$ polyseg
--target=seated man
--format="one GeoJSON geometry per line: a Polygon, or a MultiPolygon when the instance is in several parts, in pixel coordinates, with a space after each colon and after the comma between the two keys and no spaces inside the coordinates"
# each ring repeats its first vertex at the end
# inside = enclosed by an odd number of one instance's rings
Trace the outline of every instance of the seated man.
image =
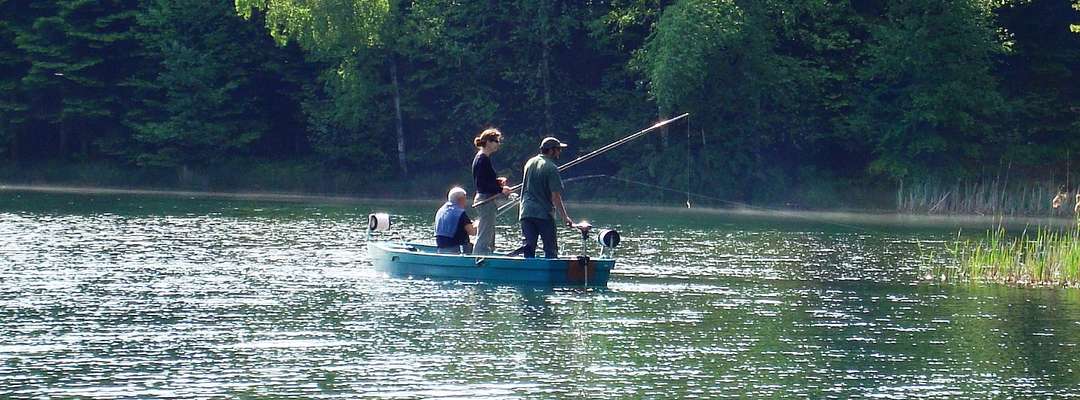
{"type": "Polygon", "coordinates": [[[453,187],[448,194],[448,200],[437,212],[435,220],[435,227],[436,243],[439,253],[472,253],[472,246],[468,236],[476,234],[476,227],[465,212],[466,208],[466,191],[459,187],[453,187]]]}

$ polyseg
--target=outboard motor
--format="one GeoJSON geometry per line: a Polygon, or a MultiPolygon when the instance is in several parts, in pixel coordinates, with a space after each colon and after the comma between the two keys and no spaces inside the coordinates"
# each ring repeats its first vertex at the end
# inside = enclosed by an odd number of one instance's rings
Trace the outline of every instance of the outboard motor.
{"type": "Polygon", "coordinates": [[[619,244],[621,240],[620,234],[615,229],[603,229],[598,232],[597,239],[598,242],[601,246],[601,256],[607,255],[609,256],[613,255],[614,250],[619,244]]]}
{"type": "Polygon", "coordinates": [[[581,234],[582,238],[582,255],[587,255],[587,243],[592,226],[588,221],[583,221],[579,223],[572,226],[577,229],[578,229],[581,234]]]}

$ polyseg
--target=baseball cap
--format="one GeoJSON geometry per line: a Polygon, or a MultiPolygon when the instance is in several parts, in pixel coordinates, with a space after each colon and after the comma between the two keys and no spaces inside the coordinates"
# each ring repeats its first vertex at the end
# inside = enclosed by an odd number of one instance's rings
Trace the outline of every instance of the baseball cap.
{"type": "Polygon", "coordinates": [[[541,151],[550,149],[555,148],[564,148],[568,147],[567,144],[561,142],[557,139],[553,137],[547,137],[542,140],[540,147],[541,151]]]}

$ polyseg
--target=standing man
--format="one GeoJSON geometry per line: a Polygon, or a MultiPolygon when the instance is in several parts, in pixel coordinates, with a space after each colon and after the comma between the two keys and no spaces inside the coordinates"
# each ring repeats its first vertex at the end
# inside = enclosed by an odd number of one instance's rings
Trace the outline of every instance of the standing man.
{"type": "Polygon", "coordinates": [[[546,137],[540,144],[540,154],[527,161],[524,170],[519,218],[523,238],[523,246],[519,249],[527,259],[535,257],[538,235],[544,244],[545,258],[558,258],[558,253],[554,211],[559,213],[562,223],[573,227],[573,221],[567,214],[561,196],[563,185],[555,161],[559,159],[562,151],[567,146],[554,137],[546,137]]]}

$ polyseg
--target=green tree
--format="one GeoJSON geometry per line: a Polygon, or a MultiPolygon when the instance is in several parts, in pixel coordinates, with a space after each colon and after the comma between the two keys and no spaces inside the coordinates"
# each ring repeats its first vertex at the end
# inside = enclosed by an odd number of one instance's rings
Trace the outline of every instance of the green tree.
{"type": "MultiPolygon", "coordinates": [[[[316,59],[330,63],[331,69],[322,75],[323,87],[315,92],[324,94],[317,104],[324,104],[329,101],[338,106],[329,111],[310,114],[320,119],[312,122],[314,134],[321,137],[312,138],[317,149],[330,150],[348,142],[346,149],[364,149],[366,143],[378,143],[378,135],[372,135],[371,125],[360,124],[356,117],[362,115],[350,110],[357,108],[371,109],[377,107],[371,94],[381,88],[356,86],[379,81],[369,71],[384,70],[388,73],[393,96],[398,164],[403,176],[408,173],[398,60],[394,55],[396,35],[390,34],[397,27],[386,23],[395,17],[394,13],[408,12],[403,1],[394,3],[384,0],[358,0],[343,2],[319,0],[294,0],[278,1],[256,0],[235,0],[236,11],[248,19],[257,11],[265,14],[265,23],[271,34],[280,44],[295,41],[310,52],[316,59]],[[385,65],[384,69],[371,67],[380,64],[385,65]],[[338,96],[328,101],[325,96],[338,96]]],[[[365,154],[333,152],[328,154],[336,159],[361,159],[365,154]]]]}
{"type": "MultiPolygon", "coordinates": [[[[634,56],[645,44],[662,10],[660,2],[652,0],[611,1],[606,8],[597,10],[585,26],[588,30],[589,47],[587,52],[594,61],[590,63],[598,68],[595,82],[586,93],[586,99],[581,105],[583,116],[577,125],[581,151],[606,145],[655,121],[659,113],[657,105],[648,95],[644,70],[634,56]]],[[[685,179],[675,183],[679,176],[671,173],[675,165],[685,166],[685,151],[676,155],[673,147],[663,152],[664,138],[653,137],[640,139],[634,146],[627,146],[591,161],[580,170],[581,175],[605,174],[636,178],[670,186],[684,187],[685,179]],[[657,155],[664,152],[669,168],[656,168],[663,163],[657,155]]],[[[603,190],[611,185],[587,185],[593,195],[604,197],[608,196],[603,190]]]]}
{"type": "Polygon", "coordinates": [[[273,99],[279,95],[272,90],[284,78],[268,79],[265,75],[283,73],[280,59],[289,60],[288,55],[278,50],[259,28],[240,19],[228,3],[187,0],[153,0],[139,17],[139,38],[146,51],[146,57],[158,66],[132,81],[140,90],[141,106],[132,109],[128,120],[134,131],[134,145],[128,149],[127,155],[140,165],[188,168],[222,161],[226,156],[249,153],[253,143],[270,132],[274,123],[288,121],[288,116],[274,115],[273,99]]]}
{"type": "MultiPolygon", "coordinates": [[[[833,3],[812,1],[781,2],[777,1],[682,0],[666,8],[637,60],[648,78],[649,92],[656,100],[661,116],[689,110],[694,122],[715,145],[700,154],[702,180],[711,186],[736,190],[735,195],[745,199],[781,196],[778,191],[790,186],[792,176],[816,155],[819,144],[827,140],[836,140],[834,126],[850,100],[844,81],[852,74],[850,67],[859,25],[846,2],[833,3]]],[[[660,151],[648,170],[662,172],[684,156],[660,151]]],[[[685,181],[685,167],[667,173],[684,174],[677,180],[685,181]]]]}
{"type": "Polygon", "coordinates": [[[28,68],[27,55],[15,45],[16,33],[21,29],[25,31],[25,26],[19,27],[28,23],[28,13],[24,11],[27,7],[27,1],[0,0],[0,9],[3,15],[10,16],[0,20],[0,153],[6,154],[12,161],[19,157],[20,153],[17,141],[19,132],[25,123],[28,109],[22,90],[21,78],[25,75],[28,68]]]}
{"type": "Polygon", "coordinates": [[[460,167],[471,154],[471,135],[479,131],[480,121],[484,121],[494,112],[493,101],[483,94],[489,87],[483,83],[483,76],[476,67],[485,62],[461,37],[473,34],[471,19],[476,16],[463,13],[472,5],[448,3],[443,1],[405,1],[392,3],[393,12],[383,31],[384,45],[371,52],[380,65],[390,65],[376,69],[390,72],[381,74],[382,89],[377,98],[379,103],[391,106],[385,113],[394,117],[389,124],[376,125],[395,132],[398,139],[397,151],[399,168],[404,171],[401,161],[404,150],[402,139],[410,142],[407,163],[417,170],[445,170],[447,166],[460,167]],[[410,135],[405,139],[405,127],[409,127],[410,135]]]}
{"type": "Polygon", "coordinates": [[[992,8],[986,3],[973,0],[946,2],[920,0],[887,4],[880,23],[873,26],[857,76],[861,90],[849,121],[853,130],[863,132],[875,148],[871,171],[897,178],[929,176],[956,177],[977,172],[982,160],[995,160],[995,153],[1004,141],[995,122],[1003,110],[1003,100],[992,72],[992,61],[1003,48],[993,24],[992,8]]]}
{"type": "Polygon", "coordinates": [[[281,4],[238,0],[236,5],[242,13],[252,8],[266,10],[272,35],[283,40],[295,39],[331,66],[315,93],[313,129],[314,142],[334,144],[323,153],[337,159],[370,160],[371,155],[352,150],[383,142],[380,132],[396,132],[398,169],[405,174],[410,164],[423,169],[465,166],[471,155],[471,137],[486,126],[501,126],[513,139],[504,154],[535,152],[535,141],[546,134],[559,134],[573,141],[575,137],[570,130],[588,112],[589,88],[598,86],[602,69],[591,68],[598,59],[583,27],[606,9],[603,5],[567,1],[449,2],[434,0],[354,3],[288,2],[281,4]],[[345,32],[329,26],[350,26],[345,32]],[[327,79],[347,79],[352,81],[331,82],[327,79]],[[412,143],[406,154],[404,141],[412,143]]]}
{"type": "Polygon", "coordinates": [[[1080,35],[1069,31],[1069,26],[1080,23],[1080,4],[1066,0],[1037,0],[1033,1],[1010,1],[997,10],[997,19],[1006,35],[1007,50],[998,69],[1004,94],[1009,98],[1011,139],[1006,157],[1026,166],[1037,166],[1057,163],[1061,169],[1068,165],[1070,156],[1080,152],[1080,86],[1076,82],[1080,75],[1080,35]]]}
{"type": "Polygon", "coordinates": [[[332,167],[345,166],[353,168],[365,168],[373,176],[385,176],[391,172],[385,167],[393,163],[390,149],[371,128],[375,126],[387,126],[386,110],[375,100],[379,93],[379,85],[372,81],[373,71],[362,72],[361,67],[347,61],[335,68],[326,69],[317,80],[320,84],[312,87],[303,105],[307,119],[310,139],[315,150],[320,155],[324,165],[332,167]]]}
{"type": "MultiPolygon", "coordinates": [[[[1079,23],[1076,23],[1070,24],[1070,30],[1074,33],[1080,34],[1080,21],[1076,21],[1079,23]]],[[[1073,0],[1073,4],[1072,8],[1075,10],[1080,11],[1080,0],[1073,0]]]]}
{"type": "Polygon", "coordinates": [[[27,98],[25,104],[32,110],[29,118],[38,121],[34,131],[55,131],[53,135],[35,138],[34,142],[49,148],[46,155],[66,157],[74,153],[89,158],[95,150],[90,145],[101,139],[124,133],[119,117],[129,103],[128,90],[122,85],[139,65],[131,58],[136,46],[132,30],[138,2],[134,0],[32,2],[25,6],[33,21],[15,31],[15,43],[27,56],[30,66],[20,81],[27,98]]]}
{"type": "Polygon", "coordinates": [[[596,91],[602,84],[606,66],[612,63],[625,63],[626,57],[614,57],[587,28],[608,11],[607,4],[548,0],[538,1],[471,2],[433,7],[446,27],[433,37],[434,49],[409,45],[410,64],[414,66],[411,75],[418,78],[411,86],[425,88],[417,98],[433,120],[421,122],[427,127],[426,146],[432,154],[428,158],[466,169],[472,156],[471,138],[483,128],[493,125],[502,129],[507,138],[499,163],[515,172],[529,155],[535,153],[538,142],[544,136],[555,135],[574,144],[578,151],[576,126],[593,111],[596,91]],[[447,160],[445,154],[447,149],[457,149],[454,160],[447,160]]]}

